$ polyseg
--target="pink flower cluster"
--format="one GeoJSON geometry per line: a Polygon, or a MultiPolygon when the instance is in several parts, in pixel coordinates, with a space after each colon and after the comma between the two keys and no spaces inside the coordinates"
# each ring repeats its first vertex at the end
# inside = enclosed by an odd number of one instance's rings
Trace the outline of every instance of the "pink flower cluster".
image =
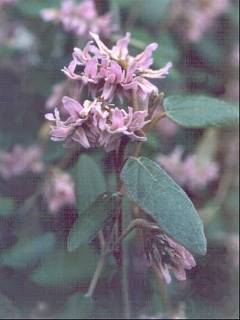
{"type": "Polygon", "coordinates": [[[71,0],[64,0],[59,10],[57,9],[46,9],[42,10],[41,14],[42,18],[46,21],[53,21],[62,23],[64,30],[71,32],[79,36],[83,35],[88,37],[89,31],[101,34],[105,37],[109,37],[112,32],[116,30],[116,26],[112,25],[112,18],[110,13],[100,16],[99,17],[93,0],[86,0],[78,4],[71,0]]]}
{"type": "Polygon", "coordinates": [[[99,96],[105,100],[110,101],[117,95],[121,102],[123,96],[131,99],[133,92],[138,99],[140,104],[146,107],[148,103],[149,96],[153,93],[158,93],[158,88],[146,79],[159,79],[164,78],[168,74],[172,64],[169,62],[162,68],[158,70],[152,70],[150,67],[153,62],[152,52],[159,46],[155,43],[150,43],[143,52],[134,57],[129,55],[128,46],[130,39],[130,33],[127,33],[126,36],[118,40],[115,46],[110,49],[102,42],[97,34],[91,33],[96,45],[90,41],[83,50],[75,47],[73,54],[73,59],[68,66],[63,69],[64,73],[71,79],[76,80],[80,80],[83,84],[87,84],[93,97],[99,96]]]}
{"type": "Polygon", "coordinates": [[[16,4],[17,0],[0,0],[0,6],[8,5],[12,5],[16,4]]]}
{"type": "Polygon", "coordinates": [[[203,188],[209,183],[217,179],[219,171],[219,167],[217,163],[213,161],[204,163],[206,164],[199,164],[196,155],[188,155],[183,160],[183,150],[181,147],[177,147],[168,155],[161,155],[156,158],[157,162],[181,185],[193,191],[203,188]]]}
{"type": "Polygon", "coordinates": [[[108,105],[102,102],[96,100],[92,101],[86,100],[82,106],[79,102],[69,97],[65,96],[62,100],[65,109],[70,116],[64,121],[61,120],[58,110],[56,108],[54,114],[50,113],[46,115],[47,119],[55,124],[51,129],[50,133],[52,141],[65,141],[67,145],[71,144],[73,142],[78,143],[85,148],[103,147],[108,152],[118,149],[120,138],[124,135],[133,140],[144,141],[147,139],[140,131],[148,121],[145,120],[147,113],[146,111],[139,111],[133,112],[133,110],[130,106],[127,113],[124,109],[112,108],[108,105]]]}
{"type": "Polygon", "coordinates": [[[22,147],[19,145],[15,145],[11,152],[7,152],[3,151],[0,152],[0,174],[3,178],[8,179],[12,177],[22,175],[28,172],[37,173],[35,174],[41,173],[44,169],[44,165],[41,159],[42,155],[42,149],[38,146],[33,146],[26,148],[22,147]]]}
{"type": "Polygon", "coordinates": [[[145,246],[145,250],[147,258],[151,265],[155,265],[159,271],[159,275],[168,285],[171,281],[171,277],[170,272],[174,272],[173,273],[178,280],[186,280],[186,271],[196,266],[194,258],[189,251],[188,251],[182,246],[164,234],[158,232],[149,237],[145,246]]]}
{"type": "Polygon", "coordinates": [[[183,36],[188,41],[195,42],[199,41],[205,32],[215,23],[216,19],[228,9],[230,2],[229,0],[181,0],[177,1],[172,1],[172,20],[176,27],[178,31],[180,31],[183,36]]]}
{"type": "Polygon", "coordinates": [[[54,214],[58,212],[63,206],[68,205],[74,205],[75,203],[75,198],[74,183],[72,177],[67,173],[62,172],[58,170],[54,170],[51,174],[47,179],[44,186],[43,196],[48,206],[49,211],[54,214]]]}

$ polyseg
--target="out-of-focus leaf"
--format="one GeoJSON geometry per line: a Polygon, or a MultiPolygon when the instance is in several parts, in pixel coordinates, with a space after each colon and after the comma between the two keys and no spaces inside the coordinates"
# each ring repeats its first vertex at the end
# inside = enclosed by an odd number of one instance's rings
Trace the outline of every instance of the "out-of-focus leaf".
{"type": "Polygon", "coordinates": [[[117,196],[107,193],[103,193],[105,194],[101,195],[81,214],[71,230],[69,234],[68,241],[68,249],[70,252],[76,250],[80,246],[89,242],[96,236],[97,232],[103,228],[104,224],[108,217],[110,217],[114,210],[117,204],[117,196]]]}
{"type": "Polygon", "coordinates": [[[116,0],[111,0],[110,3],[110,9],[112,17],[112,20],[119,30],[121,30],[121,20],[120,13],[119,2],[116,0]]]}
{"type": "Polygon", "coordinates": [[[136,39],[137,41],[141,41],[142,43],[142,49],[144,49],[144,48],[148,43],[153,41],[153,39],[151,35],[144,29],[140,28],[133,28],[135,29],[131,29],[131,34],[132,38],[136,39]]]}
{"type": "Polygon", "coordinates": [[[98,258],[93,249],[88,245],[81,247],[73,253],[68,253],[65,249],[61,248],[46,258],[42,263],[33,273],[31,277],[32,281],[42,286],[53,287],[61,287],[66,288],[81,282],[88,283],[95,269],[97,262],[98,258]]]}
{"type": "Polygon", "coordinates": [[[9,266],[15,268],[22,268],[33,265],[48,254],[53,251],[56,241],[54,234],[49,232],[42,235],[32,239],[28,239],[20,240],[10,249],[2,254],[1,259],[3,265],[9,266]]]}
{"type": "MultiPolygon", "coordinates": [[[[46,145],[45,147],[45,151],[43,156],[43,160],[47,162],[50,162],[55,161],[63,156],[65,152],[65,150],[62,144],[61,143],[57,143],[50,140],[49,140],[46,145]]],[[[49,131],[49,126],[48,129],[49,131]]]]}
{"type": "Polygon", "coordinates": [[[225,126],[233,124],[238,122],[239,118],[239,113],[237,109],[230,104],[224,101],[219,100],[215,98],[203,96],[169,96],[164,101],[164,107],[166,111],[168,117],[178,124],[190,128],[203,128],[213,126],[225,126]]]}
{"type": "Polygon", "coordinates": [[[2,197],[1,199],[0,197],[0,217],[6,217],[11,215],[14,214],[15,205],[13,200],[10,198],[6,197],[2,197]]]}
{"type": "Polygon", "coordinates": [[[209,202],[211,203],[207,203],[203,208],[199,209],[199,213],[205,225],[211,222],[212,221],[219,210],[220,206],[217,204],[213,202],[209,202]]]}
{"type": "Polygon", "coordinates": [[[142,157],[139,158],[130,158],[126,163],[123,168],[121,175],[125,188],[134,201],[146,212],[152,216],[157,222],[162,230],[171,237],[194,253],[201,254],[206,254],[206,241],[203,229],[203,224],[191,201],[186,194],[167,174],[161,167],[149,159],[142,157]]]}
{"type": "Polygon", "coordinates": [[[60,0],[20,0],[22,1],[18,1],[16,5],[18,10],[24,15],[33,16],[39,16],[41,10],[47,8],[49,8],[58,7],[60,3],[60,0]]]}
{"type": "Polygon", "coordinates": [[[76,185],[77,203],[79,214],[85,211],[93,201],[95,201],[98,196],[106,191],[106,185],[105,180],[100,168],[94,160],[89,156],[83,153],[78,161],[76,165],[75,180],[76,185]]]}
{"type": "Polygon", "coordinates": [[[144,1],[146,0],[142,0],[140,1],[136,1],[136,5],[141,6],[140,17],[141,15],[142,20],[146,23],[152,24],[161,22],[164,19],[169,16],[169,12],[170,8],[171,0],[162,0],[160,1],[156,0],[152,0],[144,1]]]}
{"type": "Polygon", "coordinates": [[[218,134],[216,129],[214,128],[209,128],[204,134],[199,143],[196,149],[196,152],[197,160],[200,165],[213,160],[215,156],[217,151],[218,141],[218,134]]]}
{"type": "Polygon", "coordinates": [[[90,298],[86,297],[81,293],[76,293],[71,296],[68,299],[64,307],[64,310],[57,317],[56,315],[56,319],[89,319],[89,318],[91,314],[92,306],[92,302],[90,298]]]}
{"type": "Polygon", "coordinates": [[[10,301],[8,297],[7,297],[1,293],[0,294],[0,319],[20,319],[20,313],[16,306],[10,301]]]}
{"type": "MultiPolygon", "coordinates": [[[[173,67],[179,58],[179,52],[173,40],[169,34],[164,34],[159,37],[156,42],[157,42],[159,46],[157,50],[154,53],[154,66],[155,64],[157,68],[162,68],[166,63],[171,62],[173,63],[173,67]]],[[[170,70],[170,75],[174,71],[175,68],[174,68],[170,70]]]]}

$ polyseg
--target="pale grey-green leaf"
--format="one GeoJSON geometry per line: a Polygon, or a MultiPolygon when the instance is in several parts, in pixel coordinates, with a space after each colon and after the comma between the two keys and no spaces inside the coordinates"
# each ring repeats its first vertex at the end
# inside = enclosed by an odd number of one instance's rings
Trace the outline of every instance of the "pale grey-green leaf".
{"type": "Polygon", "coordinates": [[[239,118],[239,112],[237,108],[226,102],[215,98],[203,96],[196,96],[173,96],[167,97],[164,101],[164,106],[167,116],[178,124],[185,127],[194,128],[203,128],[211,126],[224,126],[233,124],[238,122],[239,118]]]}
{"type": "Polygon", "coordinates": [[[144,157],[138,158],[130,158],[124,166],[121,175],[125,187],[128,193],[132,198],[143,210],[154,218],[162,230],[171,237],[194,253],[201,254],[205,254],[206,250],[206,240],[204,234],[202,222],[191,201],[186,194],[161,167],[151,160],[144,157]]]}
{"type": "Polygon", "coordinates": [[[104,224],[107,219],[113,212],[116,205],[117,200],[116,196],[108,193],[103,193],[105,194],[99,196],[96,201],[91,204],[88,209],[84,211],[82,215],[80,215],[78,219],[73,226],[69,234],[68,241],[68,249],[70,252],[76,250],[80,246],[89,242],[92,240],[99,230],[101,230],[104,224]]]}
{"type": "Polygon", "coordinates": [[[56,239],[54,233],[48,232],[43,234],[32,239],[24,239],[20,240],[11,248],[2,254],[1,259],[3,265],[9,266],[15,268],[22,268],[33,265],[48,254],[53,251],[56,243],[56,239]]]}
{"type": "Polygon", "coordinates": [[[88,245],[80,248],[73,253],[69,253],[63,248],[58,249],[43,261],[41,265],[34,271],[31,277],[32,281],[42,286],[55,287],[61,287],[65,288],[74,285],[81,282],[88,283],[95,269],[97,262],[98,258],[93,249],[88,245]]]}
{"type": "Polygon", "coordinates": [[[88,208],[89,205],[101,194],[106,191],[106,185],[105,180],[100,168],[91,156],[84,154],[79,157],[79,159],[76,166],[75,177],[76,190],[77,198],[77,204],[79,212],[81,213],[88,208]]]}

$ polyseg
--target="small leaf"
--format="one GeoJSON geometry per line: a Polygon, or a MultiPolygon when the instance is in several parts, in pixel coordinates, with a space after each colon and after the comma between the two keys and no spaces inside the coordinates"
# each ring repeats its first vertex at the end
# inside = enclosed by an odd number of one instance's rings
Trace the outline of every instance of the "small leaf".
{"type": "Polygon", "coordinates": [[[15,207],[14,202],[11,198],[5,197],[1,198],[0,199],[0,217],[5,217],[9,216],[14,213],[14,211],[15,207]]]}
{"type": "Polygon", "coordinates": [[[164,101],[164,107],[168,117],[180,125],[191,128],[203,128],[211,126],[219,126],[230,125],[237,122],[239,118],[239,113],[237,109],[230,104],[226,102],[219,100],[215,98],[202,96],[169,96],[164,101]]]}
{"type": "Polygon", "coordinates": [[[15,268],[22,268],[33,265],[43,257],[48,254],[54,249],[56,241],[54,234],[50,232],[44,234],[33,239],[27,239],[21,240],[15,245],[10,249],[2,254],[1,259],[3,265],[9,266],[15,268]]]}
{"type": "Polygon", "coordinates": [[[93,201],[101,194],[106,191],[106,185],[105,180],[100,168],[96,163],[89,155],[83,154],[78,161],[76,167],[76,171],[75,178],[77,198],[78,209],[80,213],[86,210],[93,201]]]}
{"type": "Polygon", "coordinates": [[[167,174],[162,168],[152,161],[144,157],[137,158],[130,158],[126,163],[123,168],[121,175],[125,187],[127,191],[133,199],[143,210],[154,218],[164,232],[191,251],[198,254],[205,254],[206,250],[206,240],[204,234],[202,222],[191,201],[186,194],[167,174]]]}
{"type": "Polygon", "coordinates": [[[42,286],[55,287],[61,287],[65,288],[80,282],[88,282],[92,275],[95,269],[97,262],[97,256],[92,248],[88,245],[80,248],[73,253],[66,252],[66,249],[60,248],[53,253],[44,260],[40,266],[33,273],[31,277],[32,281],[42,286]]]}
{"type": "Polygon", "coordinates": [[[92,203],[89,207],[78,219],[71,230],[69,234],[68,241],[68,249],[70,252],[76,250],[80,245],[85,244],[91,241],[97,233],[103,226],[108,217],[112,214],[117,203],[117,197],[114,195],[108,193],[104,193],[104,194],[98,197],[95,202],[92,203]]]}
{"type": "Polygon", "coordinates": [[[71,296],[70,296],[65,305],[63,311],[60,315],[55,318],[57,319],[88,319],[91,315],[92,306],[92,302],[90,298],[86,297],[81,293],[76,293],[71,296]]]}

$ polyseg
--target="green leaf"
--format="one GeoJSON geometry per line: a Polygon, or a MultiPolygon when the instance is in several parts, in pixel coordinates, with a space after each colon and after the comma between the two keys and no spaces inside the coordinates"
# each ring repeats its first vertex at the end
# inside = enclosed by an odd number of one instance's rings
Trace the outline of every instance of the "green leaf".
{"type": "Polygon", "coordinates": [[[101,194],[106,191],[106,185],[105,180],[100,168],[96,163],[89,155],[83,154],[78,161],[76,165],[76,169],[75,178],[77,198],[78,209],[80,213],[86,210],[93,201],[101,194]]]}
{"type": "Polygon", "coordinates": [[[1,293],[0,294],[0,319],[20,319],[20,315],[19,311],[15,305],[10,301],[8,297],[7,297],[1,293]]]}
{"type": "Polygon", "coordinates": [[[31,277],[32,281],[42,286],[55,287],[61,287],[65,288],[76,284],[82,282],[89,282],[90,279],[95,269],[97,262],[97,256],[92,248],[88,245],[80,248],[73,253],[66,252],[66,249],[60,248],[55,252],[46,258],[41,265],[41,266],[34,271],[31,277]]]}
{"type": "Polygon", "coordinates": [[[98,231],[102,229],[106,220],[113,212],[117,204],[117,196],[107,193],[102,194],[104,195],[100,195],[78,219],[73,226],[69,234],[68,241],[68,249],[70,252],[76,250],[80,246],[89,242],[95,237],[98,231]]]}
{"type": "Polygon", "coordinates": [[[44,234],[33,239],[26,239],[18,241],[17,244],[7,251],[3,253],[1,257],[2,263],[4,265],[15,268],[22,268],[33,265],[43,257],[53,251],[56,241],[54,234],[50,232],[44,234]]]}
{"type": "Polygon", "coordinates": [[[226,102],[219,100],[215,98],[202,96],[169,96],[164,101],[164,107],[168,117],[178,124],[185,127],[194,128],[203,128],[211,126],[217,126],[230,125],[237,122],[239,118],[239,113],[237,109],[230,104],[226,102]]]}
{"type": "Polygon", "coordinates": [[[22,0],[16,4],[17,9],[23,14],[25,15],[34,16],[39,16],[41,10],[44,9],[49,8],[58,7],[60,3],[60,0],[22,0]]]}
{"type": "Polygon", "coordinates": [[[218,130],[215,128],[210,128],[206,130],[201,138],[201,139],[196,148],[195,152],[197,160],[197,162],[200,166],[210,162],[211,161],[213,161],[216,155],[218,147],[218,130]]]}
{"type": "Polygon", "coordinates": [[[60,315],[55,318],[57,319],[89,319],[91,315],[92,306],[92,302],[90,298],[86,297],[81,293],[76,293],[71,296],[70,296],[65,305],[63,311],[60,315]]]}
{"type": "Polygon", "coordinates": [[[14,212],[15,206],[14,201],[10,198],[6,197],[2,197],[1,199],[0,197],[0,217],[6,217],[12,215],[14,212]]]}
{"type": "Polygon", "coordinates": [[[130,158],[126,163],[123,168],[121,175],[125,187],[128,193],[132,198],[143,210],[154,218],[162,230],[164,232],[191,251],[198,254],[205,254],[206,250],[206,240],[204,234],[202,222],[191,201],[186,194],[167,174],[161,167],[152,161],[144,157],[138,158],[130,158]]]}
{"type": "MultiPolygon", "coordinates": [[[[140,6],[140,13],[142,20],[146,23],[152,24],[161,22],[161,21],[166,19],[168,17],[170,9],[171,0],[163,0],[159,1],[155,0],[149,0],[147,1],[143,0],[139,1],[140,0],[136,1],[135,6],[140,6]]],[[[135,8],[136,11],[136,7],[135,8]]]]}

